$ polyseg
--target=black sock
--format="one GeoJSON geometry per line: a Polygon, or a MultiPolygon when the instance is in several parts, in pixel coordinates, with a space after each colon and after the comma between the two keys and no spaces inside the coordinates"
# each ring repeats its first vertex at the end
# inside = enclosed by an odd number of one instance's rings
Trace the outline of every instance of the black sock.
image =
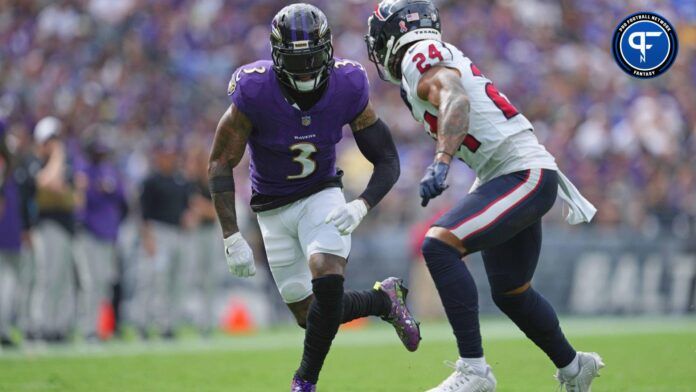
{"type": "Polygon", "coordinates": [[[475,283],[472,276],[457,250],[443,242],[433,238],[425,237],[422,248],[426,264],[437,289],[450,324],[456,338],[460,356],[466,358],[479,358],[483,356],[483,351],[478,318],[478,295],[475,283]]]}
{"type": "Polygon", "coordinates": [[[302,360],[296,375],[304,380],[316,384],[319,374],[341,321],[343,310],[343,286],[344,278],[340,275],[328,275],[312,280],[313,290],[315,298],[310,307],[307,318],[307,326],[305,334],[304,349],[302,360]]]}
{"type": "Polygon", "coordinates": [[[345,323],[361,317],[374,316],[378,316],[383,317],[388,315],[391,310],[391,302],[388,296],[383,292],[379,290],[366,290],[362,291],[346,291],[343,297],[343,314],[341,323],[345,323]]]}
{"type": "Polygon", "coordinates": [[[575,358],[576,352],[566,339],[561,330],[557,316],[549,302],[531,287],[523,293],[518,295],[493,294],[493,299],[496,304],[525,334],[532,341],[545,352],[554,363],[557,368],[565,367],[575,358]]]}

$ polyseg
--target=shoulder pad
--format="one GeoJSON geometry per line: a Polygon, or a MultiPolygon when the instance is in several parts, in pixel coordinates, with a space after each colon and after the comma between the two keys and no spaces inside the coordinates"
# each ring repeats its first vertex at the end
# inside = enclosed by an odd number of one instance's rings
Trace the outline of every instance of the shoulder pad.
{"type": "Polygon", "coordinates": [[[272,72],[271,61],[263,60],[241,66],[233,73],[228,85],[227,94],[231,95],[241,86],[249,84],[257,84],[265,82],[268,77],[267,73],[272,72]]]}
{"type": "Polygon", "coordinates": [[[366,72],[363,66],[357,61],[346,59],[336,59],[334,66],[334,70],[341,79],[343,81],[347,81],[348,84],[359,91],[366,89],[369,85],[366,72]]]}

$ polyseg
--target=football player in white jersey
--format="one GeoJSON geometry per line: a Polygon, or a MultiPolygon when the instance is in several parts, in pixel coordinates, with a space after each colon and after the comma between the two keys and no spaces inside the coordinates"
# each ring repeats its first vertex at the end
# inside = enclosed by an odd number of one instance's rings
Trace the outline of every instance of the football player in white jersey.
{"type": "Polygon", "coordinates": [[[591,383],[604,363],[596,353],[576,352],[564,336],[555,312],[547,300],[534,290],[530,283],[539,257],[541,242],[541,218],[553,205],[558,194],[571,207],[567,220],[571,223],[589,222],[596,210],[558,169],[553,156],[537,141],[532,125],[476,66],[456,47],[441,40],[441,23],[437,8],[428,0],[383,0],[368,20],[369,29],[366,39],[370,60],[375,63],[381,78],[400,86],[403,99],[417,121],[423,123],[427,133],[436,140],[436,154],[419,186],[423,206],[446,189],[446,177],[453,158],[461,159],[477,173],[477,179],[472,190],[430,228],[423,243],[422,251],[456,338],[460,357],[453,366],[456,371],[431,391],[484,392],[495,390],[496,380],[483,355],[478,318],[478,299],[474,280],[461,257],[481,250],[495,304],[548,356],[557,368],[557,380],[569,391],[589,391],[591,383]]]}

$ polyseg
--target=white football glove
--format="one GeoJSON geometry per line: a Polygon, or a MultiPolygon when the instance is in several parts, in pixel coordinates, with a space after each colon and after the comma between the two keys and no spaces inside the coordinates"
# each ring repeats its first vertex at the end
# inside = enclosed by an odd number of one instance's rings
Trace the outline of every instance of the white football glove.
{"type": "Polygon", "coordinates": [[[254,260],[252,251],[246,240],[242,237],[241,233],[238,232],[224,239],[225,253],[228,266],[231,273],[236,276],[241,277],[249,277],[254,276],[256,272],[254,260]]]}
{"type": "Polygon", "coordinates": [[[349,235],[354,231],[366,215],[368,210],[365,202],[359,198],[349,203],[334,208],[325,219],[325,223],[332,223],[339,231],[341,235],[349,235]]]}

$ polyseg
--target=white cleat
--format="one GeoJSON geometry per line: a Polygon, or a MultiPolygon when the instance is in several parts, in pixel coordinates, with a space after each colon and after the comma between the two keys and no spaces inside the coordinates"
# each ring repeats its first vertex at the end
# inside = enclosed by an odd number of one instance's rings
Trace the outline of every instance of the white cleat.
{"type": "Polygon", "coordinates": [[[579,370],[578,374],[574,377],[570,379],[564,379],[558,371],[555,377],[560,383],[560,387],[565,387],[566,392],[591,392],[591,384],[594,378],[599,377],[599,370],[605,366],[600,356],[596,353],[590,353],[578,352],[579,370]]]}
{"type": "Polygon", "coordinates": [[[427,391],[428,392],[494,392],[496,387],[497,382],[492,372],[491,368],[487,366],[485,375],[475,373],[473,369],[460,359],[455,363],[445,361],[446,365],[453,368],[454,372],[438,386],[427,391]]]}

